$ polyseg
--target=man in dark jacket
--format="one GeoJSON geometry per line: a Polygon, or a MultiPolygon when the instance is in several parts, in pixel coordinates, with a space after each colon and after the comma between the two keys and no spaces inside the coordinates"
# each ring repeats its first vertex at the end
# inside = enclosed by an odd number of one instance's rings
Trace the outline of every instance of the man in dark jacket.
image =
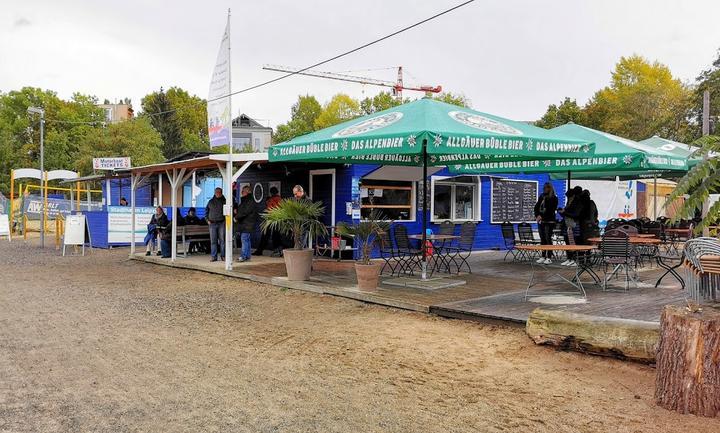
{"type": "Polygon", "coordinates": [[[214,196],[208,201],[205,211],[205,217],[208,222],[211,242],[211,261],[217,261],[218,249],[218,244],[220,249],[220,258],[224,261],[225,253],[225,218],[223,210],[226,201],[221,188],[215,188],[214,196]]]}
{"type": "Polygon", "coordinates": [[[245,185],[242,189],[240,202],[237,208],[237,212],[235,216],[235,220],[237,224],[237,230],[240,234],[241,240],[241,255],[239,259],[240,262],[250,261],[251,255],[251,234],[255,231],[255,227],[258,215],[254,200],[251,194],[251,190],[249,185],[245,185]]]}
{"type": "MultiPolygon", "coordinates": [[[[556,213],[558,205],[558,200],[552,183],[548,182],[544,184],[543,191],[538,200],[534,208],[534,214],[538,225],[538,229],[542,245],[552,245],[552,236],[556,221],[556,213]]],[[[548,264],[552,263],[553,251],[543,251],[541,256],[536,263],[541,263],[548,264]]]]}

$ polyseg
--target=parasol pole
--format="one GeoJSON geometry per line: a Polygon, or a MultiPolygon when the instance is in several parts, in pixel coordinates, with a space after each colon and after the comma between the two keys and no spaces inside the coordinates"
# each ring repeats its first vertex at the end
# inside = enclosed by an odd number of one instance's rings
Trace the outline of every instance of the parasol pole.
{"type": "Polygon", "coordinates": [[[427,139],[423,139],[422,153],[423,165],[423,188],[422,195],[423,193],[422,220],[422,254],[421,277],[422,281],[427,279],[427,250],[426,246],[427,236],[427,211],[426,213],[427,202],[427,139]]]}

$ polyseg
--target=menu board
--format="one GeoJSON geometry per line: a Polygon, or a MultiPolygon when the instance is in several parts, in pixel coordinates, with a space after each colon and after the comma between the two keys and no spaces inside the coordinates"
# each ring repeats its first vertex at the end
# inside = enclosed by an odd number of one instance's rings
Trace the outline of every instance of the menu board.
{"type": "Polygon", "coordinates": [[[491,223],[501,223],[507,221],[514,223],[527,222],[535,222],[534,213],[534,206],[537,201],[538,193],[538,181],[532,181],[501,179],[492,178],[492,184],[491,207],[491,223]]]}

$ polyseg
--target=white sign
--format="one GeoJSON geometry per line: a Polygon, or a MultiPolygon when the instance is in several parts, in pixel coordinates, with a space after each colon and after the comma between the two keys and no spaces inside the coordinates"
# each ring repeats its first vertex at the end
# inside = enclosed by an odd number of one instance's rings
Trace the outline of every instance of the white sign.
{"type": "Polygon", "coordinates": [[[131,167],[131,157],[105,157],[103,158],[93,158],[93,169],[98,170],[130,169],[131,167]]]}
{"type": "MultiPolygon", "coordinates": [[[[115,243],[129,244],[132,231],[132,215],[131,208],[126,206],[108,206],[108,243],[112,244],[115,243]]],[[[145,236],[147,233],[147,227],[155,211],[154,207],[135,207],[135,226],[134,239],[136,244],[143,244],[145,236]]]]}
{"type": "Polygon", "coordinates": [[[229,24],[229,19],[223,36],[213,72],[209,89],[207,107],[209,140],[211,148],[230,144],[231,111],[229,95],[231,91],[230,79],[230,58],[229,45],[230,41],[229,24]]]}
{"type": "Polygon", "coordinates": [[[10,229],[8,215],[4,214],[0,214],[0,236],[8,236],[8,240],[10,240],[10,229]]]}
{"type": "Polygon", "coordinates": [[[63,240],[63,256],[65,256],[65,247],[69,245],[80,245],[83,247],[82,252],[83,256],[85,244],[91,244],[89,231],[88,229],[85,215],[81,214],[71,215],[66,217],[65,230],[63,240]]]}
{"type": "Polygon", "coordinates": [[[598,217],[601,227],[604,226],[608,219],[616,218],[631,219],[637,218],[637,182],[633,180],[625,181],[618,180],[612,181],[577,180],[572,182],[572,186],[578,185],[590,191],[592,200],[595,202],[599,213],[598,217]]]}

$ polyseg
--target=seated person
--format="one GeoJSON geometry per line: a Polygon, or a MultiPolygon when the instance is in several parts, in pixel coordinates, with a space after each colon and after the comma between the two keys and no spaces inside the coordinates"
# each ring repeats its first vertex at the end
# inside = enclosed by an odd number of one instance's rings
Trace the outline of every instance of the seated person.
{"type": "Polygon", "coordinates": [[[185,224],[188,225],[202,225],[206,224],[206,220],[198,218],[195,207],[190,207],[185,218],[185,224]]]}

